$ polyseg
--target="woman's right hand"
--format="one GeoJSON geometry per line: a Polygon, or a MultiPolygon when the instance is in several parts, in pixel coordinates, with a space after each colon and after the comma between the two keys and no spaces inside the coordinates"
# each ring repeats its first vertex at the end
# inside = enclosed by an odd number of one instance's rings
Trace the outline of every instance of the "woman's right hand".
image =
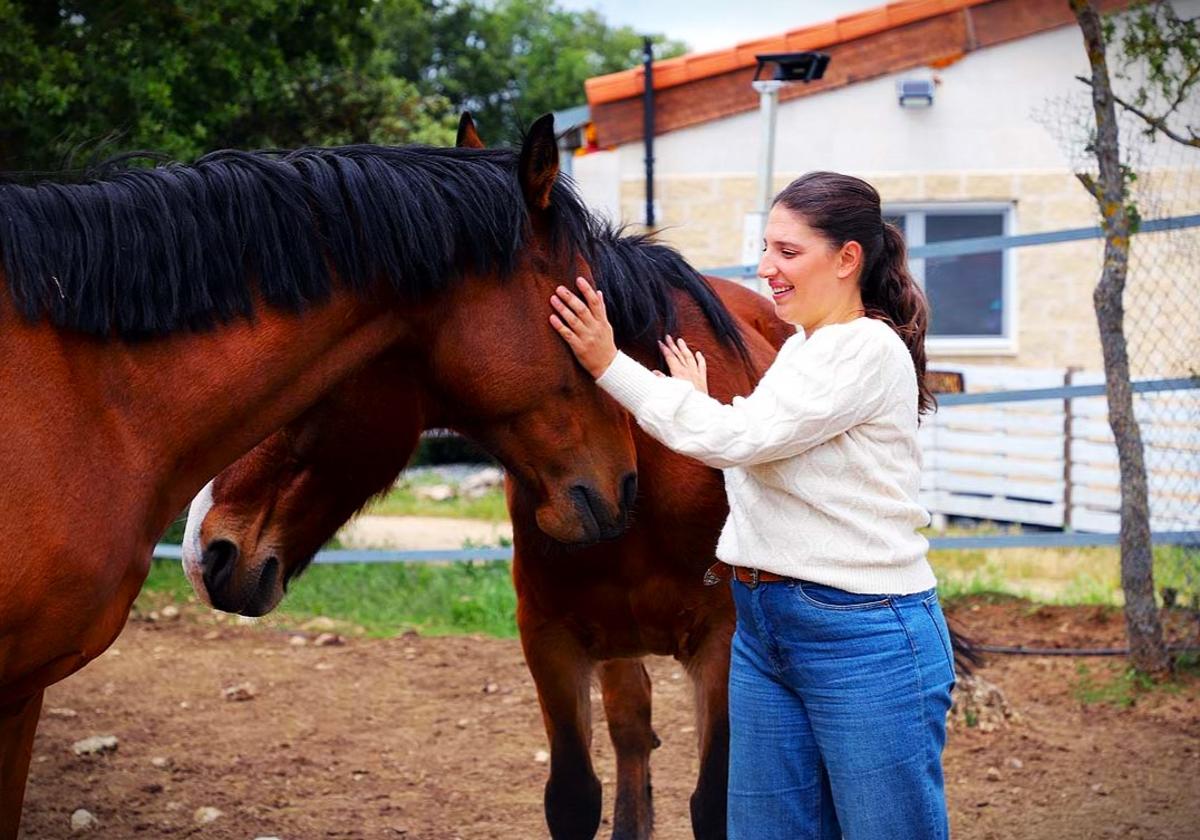
{"type": "MultiPolygon", "coordinates": [[[[668,335],[665,342],[659,341],[659,346],[666,361],[672,377],[688,380],[701,393],[708,395],[706,363],[702,353],[692,351],[682,338],[676,340],[668,335]]],[[[654,372],[659,375],[664,375],[659,371],[654,372]]]]}

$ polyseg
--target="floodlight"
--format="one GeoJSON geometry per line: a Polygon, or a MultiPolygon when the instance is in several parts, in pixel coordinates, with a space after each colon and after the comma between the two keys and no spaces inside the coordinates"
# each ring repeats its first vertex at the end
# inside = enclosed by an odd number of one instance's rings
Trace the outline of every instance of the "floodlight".
{"type": "Polygon", "coordinates": [[[796,52],[792,53],[777,53],[756,55],[757,65],[753,81],[758,81],[761,73],[767,64],[775,64],[773,80],[777,81],[792,82],[796,81],[807,82],[821,79],[830,59],[828,54],[813,52],[796,52]]]}

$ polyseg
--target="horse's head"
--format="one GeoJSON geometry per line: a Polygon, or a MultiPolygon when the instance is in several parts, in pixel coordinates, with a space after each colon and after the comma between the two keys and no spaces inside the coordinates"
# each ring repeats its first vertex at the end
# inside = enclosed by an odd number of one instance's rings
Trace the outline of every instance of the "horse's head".
{"type": "MultiPolygon", "coordinates": [[[[333,389],[325,399],[222,472],[192,503],[184,548],[184,567],[198,594],[218,608],[250,615],[263,614],[277,605],[287,583],[355,509],[387,485],[403,467],[425,426],[449,426],[470,435],[501,461],[525,494],[537,499],[537,523],[546,534],[564,543],[585,543],[617,536],[625,529],[636,492],[635,452],[628,420],[617,404],[602,393],[547,323],[548,302],[555,286],[591,272],[584,258],[582,211],[569,189],[558,180],[557,149],[549,117],[535,123],[516,160],[516,173],[528,220],[508,272],[464,270],[468,276],[409,306],[413,315],[407,335],[385,355],[333,389]]],[[[475,146],[473,126],[460,133],[460,145],[475,146]]]]}

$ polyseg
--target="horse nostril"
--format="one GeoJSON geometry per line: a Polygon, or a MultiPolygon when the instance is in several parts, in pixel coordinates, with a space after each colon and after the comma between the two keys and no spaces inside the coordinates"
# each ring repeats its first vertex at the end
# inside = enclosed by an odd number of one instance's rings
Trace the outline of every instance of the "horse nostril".
{"type": "Polygon", "coordinates": [[[571,487],[568,494],[572,499],[576,508],[588,531],[593,533],[603,530],[606,526],[608,517],[603,515],[603,507],[595,492],[583,484],[578,484],[571,487]]]}
{"type": "Polygon", "coordinates": [[[210,543],[205,549],[202,555],[201,562],[204,583],[210,594],[222,591],[232,575],[238,556],[238,550],[235,544],[228,540],[218,539],[210,543]]]}
{"type": "Polygon", "coordinates": [[[623,478],[621,485],[621,509],[622,515],[628,514],[632,507],[637,497],[637,472],[631,472],[623,478]]]}

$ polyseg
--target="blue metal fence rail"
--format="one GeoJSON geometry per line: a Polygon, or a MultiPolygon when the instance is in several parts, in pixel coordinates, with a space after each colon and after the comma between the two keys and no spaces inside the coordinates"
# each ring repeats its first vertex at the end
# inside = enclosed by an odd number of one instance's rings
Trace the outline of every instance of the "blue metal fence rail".
{"type": "MultiPolygon", "coordinates": [[[[1065,242],[1103,238],[1104,234],[1100,227],[1089,227],[1029,234],[982,237],[935,243],[913,247],[908,250],[909,257],[914,259],[956,256],[991,252],[1011,248],[1055,244],[1065,242]]],[[[1138,229],[1138,234],[1189,228],[1200,226],[1200,214],[1196,214],[1143,221],[1138,229]]],[[[756,265],[731,265],[705,269],[702,273],[709,275],[736,278],[755,277],[756,265]]]]}

